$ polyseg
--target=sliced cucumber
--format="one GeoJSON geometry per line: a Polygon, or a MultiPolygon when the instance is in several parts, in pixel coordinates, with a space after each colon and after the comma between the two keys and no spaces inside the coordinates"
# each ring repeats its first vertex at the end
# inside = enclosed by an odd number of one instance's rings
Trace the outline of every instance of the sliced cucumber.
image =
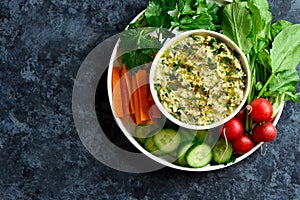
{"type": "Polygon", "coordinates": [[[219,132],[218,128],[215,128],[207,130],[207,132],[204,140],[203,143],[205,143],[212,147],[214,147],[214,146],[220,137],[220,130],[219,132]]]}
{"type": "Polygon", "coordinates": [[[186,166],[187,164],[186,160],[185,155],[188,150],[193,144],[194,143],[185,143],[183,144],[179,147],[179,148],[177,152],[177,158],[178,164],[183,165],[181,166],[186,166]]]}
{"type": "Polygon", "coordinates": [[[200,143],[203,143],[207,135],[208,130],[198,130],[196,133],[195,140],[200,143]]]}
{"type": "Polygon", "coordinates": [[[231,158],[233,152],[233,148],[232,145],[230,141],[227,141],[227,146],[225,139],[221,138],[219,138],[219,139],[215,145],[212,150],[213,160],[217,163],[221,164],[229,162],[231,158]]]}
{"type": "Polygon", "coordinates": [[[208,145],[204,143],[200,144],[198,144],[191,147],[186,154],[186,160],[188,165],[192,167],[197,168],[203,167],[210,163],[211,159],[212,161],[212,156],[211,147],[208,145]]]}
{"type": "Polygon", "coordinates": [[[153,140],[153,137],[149,137],[145,139],[144,146],[146,150],[156,155],[161,155],[162,153],[155,144],[153,140]]]}
{"type": "Polygon", "coordinates": [[[153,138],[154,142],[158,148],[158,149],[162,151],[162,152],[169,153],[176,150],[178,147],[181,141],[180,135],[175,130],[171,129],[163,129],[159,131],[153,136],[153,138]]]}
{"type": "Polygon", "coordinates": [[[152,135],[150,134],[153,133],[157,130],[159,129],[159,125],[152,124],[154,125],[146,125],[138,126],[136,127],[134,132],[134,136],[138,142],[143,143],[144,143],[146,138],[152,135]]]}
{"type": "Polygon", "coordinates": [[[182,141],[187,142],[191,142],[195,139],[197,131],[196,130],[186,129],[181,127],[178,129],[178,133],[180,134],[182,141]]]}

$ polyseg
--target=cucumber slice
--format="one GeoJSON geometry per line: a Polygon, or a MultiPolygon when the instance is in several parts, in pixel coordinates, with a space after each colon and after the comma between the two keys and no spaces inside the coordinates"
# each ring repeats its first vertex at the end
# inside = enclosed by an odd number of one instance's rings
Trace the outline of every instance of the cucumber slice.
{"type": "Polygon", "coordinates": [[[207,135],[208,130],[198,130],[196,133],[195,140],[200,143],[203,143],[207,135]]]}
{"type": "Polygon", "coordinates": [[[179,133],[182,140],[182,141],[187,142],[191,142],[195,139],[197,131],[196,130],[186,129],[181,127],[178,129],[178,133],[179,133]]]}
{"type": "Polygon", "coordinates": [[[214,147],[214,146],[220,137],[220,132],[218,127],[216,128],[215,128],[207,130],[207,132],[204,140],[203,143],[205,143],[212,147],[214,147]]]}
{"type": "Polygon", "coordinates": [[[229,162],[231,158],[233,152],[233,148],[231,142],[229,141],[227,141],[227,146],[225,139],[221,138],[220,138],[215,145],[212,150],[213,160],[217,163],[221,164],[229,162]]]}
{"type": "Polygon", "coordinates": [[[188,165],[192,167],[197,168],[203,167],[210,163],[211,159],[212,161],[212,156],[211,147],[208,145],[204,143],[200,144],[198,144],[191,147],[186,154],[186,160],[188,165]]]}
{"type": "Polygon", "coordinates": [[[155,144],[153,140],[153,137],[148,137],[147,139],[146,137],[144,144],[144,148],[148,151],[156,155],[160,155],[162,154],[161,152],[155,144]]]}
{"type": "Polygon", "coordinates": [[[163,129],[159,131],[153,136],[153,137],[154,142],[156,145],[162,152],[169,153],[176,150],[178,147],[181,141],[180,135],[175,130],[171,129],[163,129]]]}
{"type": "Polygon", "coordinates": [[[185,143],[181,145],[178,150],[177,155],[177,160],[179,165],[186,166],[187,164],[185,156],[186,152],[188,151],[191,146],[193,146],[193,143],[185,143]]]}
{"type": "Polygon", "coordinates": [[[154,124],[152,125],[146,125],[138,126],[136,127],[134,132],[134,136],[138,142],[143,143],[144,143],[146,138],[152,135],[150,134],[153,133],[157,130],[159,129],[159,125],[154,125],[154,124]]]}

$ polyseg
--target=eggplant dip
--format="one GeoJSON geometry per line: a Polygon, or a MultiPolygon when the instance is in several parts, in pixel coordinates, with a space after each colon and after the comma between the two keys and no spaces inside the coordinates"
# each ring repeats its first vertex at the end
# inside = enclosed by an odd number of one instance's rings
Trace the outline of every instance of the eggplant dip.
{"type": "Polygon", "coordinates": [[[161,103],[166,111],[182,122],[193,125],[205,126],[221,120],[225,118],[235,111],[243,99],[246,86],[246,74],[239,59],[239,55],[228,47],[225,43],[214,37],[210,36],[205,36],[194,34],[183,39],[170,46],[159,59],[154,76],[154,85],[161,103]]]}

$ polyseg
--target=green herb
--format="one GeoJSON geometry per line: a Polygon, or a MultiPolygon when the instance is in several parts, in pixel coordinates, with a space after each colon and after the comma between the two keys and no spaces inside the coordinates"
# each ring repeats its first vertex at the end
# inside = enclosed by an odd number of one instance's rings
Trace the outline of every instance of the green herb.
{"type": "Polygon", "coordinates": [[[227,102],[226,107],[228,110],[231,106],[231,104],[229,103],[228,104],[227,102]]]}
{"type": "Polygon", "coordinates": [[[220,30],[220,23],[218,15],[221,9],[216,3],[208,2],[205,0],[150,0],[144,13],[138,18],[136,22],[129,24],[128,29],[119,36],[121,40],[120,45],[124,53],[121,61],[126,65],[127,69],[131,69],[152,61],[154,58],[153,54],[158,51],[166,40],[175,36],[171,31],[176,28],[183,30],[199,29],[220,30]],[[152,32],[156,33],[155,36],[150,36],[152,32]]]}

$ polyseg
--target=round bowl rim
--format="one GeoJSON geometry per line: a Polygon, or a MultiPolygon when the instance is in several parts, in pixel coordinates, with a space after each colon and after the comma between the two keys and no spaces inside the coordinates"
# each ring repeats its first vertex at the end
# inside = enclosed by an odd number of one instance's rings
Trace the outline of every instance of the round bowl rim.
{"type": "Polygon", "coordinates": [[[249,93],[251,76],[249,67],[246,56],[243,52],[231,39],[224,35],[220,33],[213,31],[201,29],[196,29],[198,30],[194,30],[182,32],[177,32],[176,36],[165,43],[161,49],[158,52],[153,61],[151,65],[149,77],[150,92],[151,92],[153,99],[156,105],[162,114],[168,119],[179,126],[189,129],[198,130],[202,130],[214,128],[222,125],[234,117],[242,108],[246,102],[249,93]],[[235,110],[234,112],[222,120],[211,124],[202,126],[198,125],[188,124],[181,121],[177,119],[165,110],[158,97],[157,92],[155,88],[155,82],[153,81],[157,64],[160,58],[165,51],[173,44],[180,40],[193,34],[208,35],[215,37],[226,43],[226,45],[235,50],[240,56],[240,60],[242,64],[244,70],[247,75],[246,82],[246,86],[243,99],[239,106],[235,110]]]}

